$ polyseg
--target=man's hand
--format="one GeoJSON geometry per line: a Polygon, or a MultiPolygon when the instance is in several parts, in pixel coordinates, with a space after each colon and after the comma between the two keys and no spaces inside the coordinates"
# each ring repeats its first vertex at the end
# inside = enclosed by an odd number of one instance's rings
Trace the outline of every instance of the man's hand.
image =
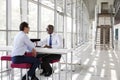
{"type": "Polygon", "coordinates": [[[53,48],[51,46],[45,45],[44,48],[53,48]]]}
{"type": "Polygon", "coordinates": [[[38,42],[37,41],[34,42],[36,47],[37,45],[38,47],[38,42]]]}
{"type": "Polygon", "coordinates": [[[35,49],[32,49],[32,54],[35,58],[37,54],[35,49]]]}

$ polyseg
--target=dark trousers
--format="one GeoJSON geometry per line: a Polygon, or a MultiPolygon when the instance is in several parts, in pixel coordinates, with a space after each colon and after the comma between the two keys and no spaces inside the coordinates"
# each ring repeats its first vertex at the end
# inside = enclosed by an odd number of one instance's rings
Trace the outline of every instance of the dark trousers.
{"type": "Polygon", "coordinates": [[[58,60],[62,57],[61,56],[60,54],[42,54],[38,53],[37,58],[42,58],[41,68],[44,70],[42,71],[46,73],[47,72],[52,73],[52,67],[50,65],[51,61],[54,60],[58,60]]]}
{"type": "Polygon", "coordinates": [[[31,77],[35,75],[35,71],[36,69],[40,64],[40,60],[34,57],[22,56],[14,56],[16,57],[12,57],[12,62],[17,64],[22,63],[28,63],[32,64],[32,65],[28,72],[28,76],[32,76],[31,77]]]}

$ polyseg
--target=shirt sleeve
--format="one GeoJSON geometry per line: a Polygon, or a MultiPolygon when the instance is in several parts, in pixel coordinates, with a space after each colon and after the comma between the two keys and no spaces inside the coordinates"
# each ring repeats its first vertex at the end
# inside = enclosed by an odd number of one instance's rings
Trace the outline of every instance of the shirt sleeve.
{"type": "Polygon", "coordinates": [[[37,45],[42,47],[47,44],[47,38],[44,39],[38,43],[39,44],[37,45]]]}
{"type": "Polygon", "coordinates": [[[56,44],[52,45],[52,48],[63,48],[63,39],[60,37],[62,36],[56,35],[56,44]]]}
{"type": "Polygon", "coordinates": [[[28,36],[25,35],[24,38],[24,42],[27,47],[28,50],[31,51],[32,51],[33,48],[35,48],[34,42],[33,44],[28,37],[28,36]]]}

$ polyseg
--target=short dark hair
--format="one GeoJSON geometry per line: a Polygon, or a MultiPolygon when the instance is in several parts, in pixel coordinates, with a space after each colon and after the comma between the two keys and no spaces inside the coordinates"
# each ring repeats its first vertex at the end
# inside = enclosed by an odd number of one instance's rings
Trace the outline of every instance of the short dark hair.
{"type": "Polygon", "coordinates": [[[20,31],[24,31],[25,26],[27,28],[29,28],[28,25],[28,23],[26,22],[22,22],[19,27],[20,31]]]}
{"type": "Polygon", "coordinates": [[[52,27],[50,28],[54,29],[54,26],[49,24],[47,28],[48,28],[52,27]]]}

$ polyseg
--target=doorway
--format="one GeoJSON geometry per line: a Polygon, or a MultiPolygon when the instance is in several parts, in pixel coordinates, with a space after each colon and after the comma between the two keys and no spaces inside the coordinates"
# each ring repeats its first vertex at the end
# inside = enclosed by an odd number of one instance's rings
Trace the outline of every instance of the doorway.
{"type": "Polygon", "coordinates": [[[108,13],[108,2],[101,2],[101,13],[108,13]]]}
{"type": "Polygon", "coordinates": [[[103,27],[102,29],[101,27],[100,36],[100,43],[103,44],[109,44],[110,40],[110,28],[107,28],[103,27]]]}
{"type": "Polygon", "coordinates": [[[118,40],[119,33],[118,35],[119,31],[118,29],[115,29],[115,40],[118,40]]]}

